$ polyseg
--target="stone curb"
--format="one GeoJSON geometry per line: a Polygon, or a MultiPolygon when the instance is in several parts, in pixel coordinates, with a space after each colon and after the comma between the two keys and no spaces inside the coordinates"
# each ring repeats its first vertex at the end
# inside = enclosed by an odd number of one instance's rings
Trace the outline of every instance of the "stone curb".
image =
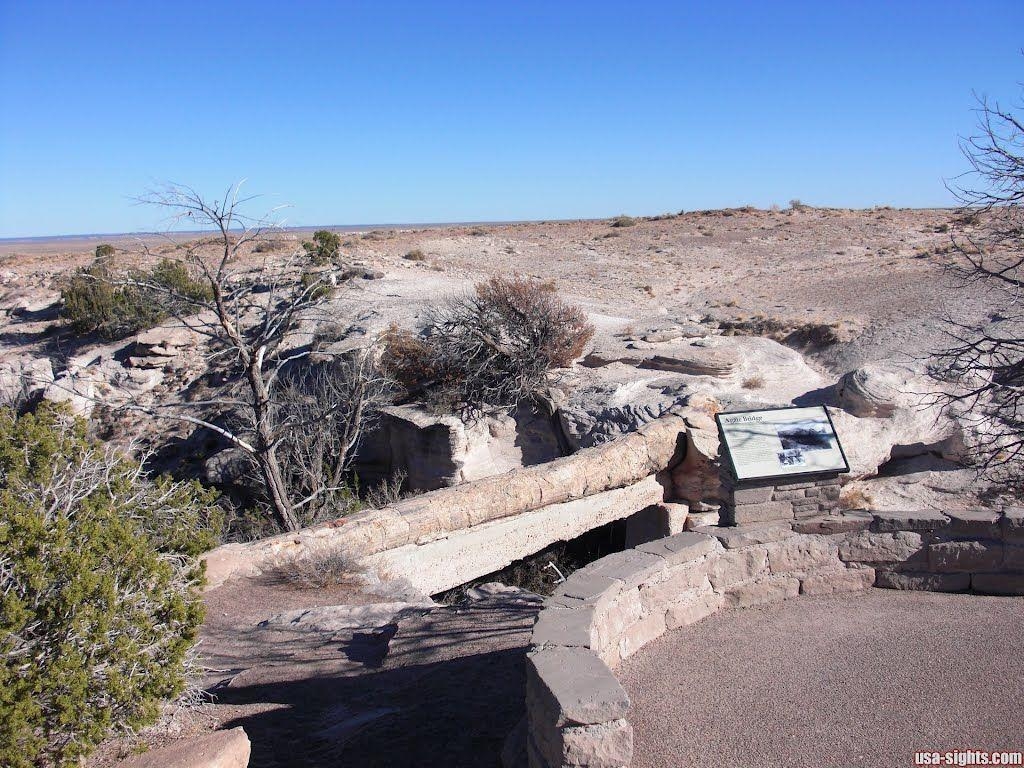
{"type": "Polygon", "coordinates": [[[628,721],[630,704],[613,671],[617,664],[666,632],[700,621],[726,606],[740,608],[806,595],[863,590],[871,586],[948,592],[969,590],[992,595],[1024,595],[1024,509],[1009,510],[870,512],[860,510],[785,523],[774,521],[734,527],[706,526],[604,557],[573,573],[546,602],[537,620],[527,661],[527,751],[531,768],[571,768],[579,765],[629,767],[632,757],[632,731],[628,721]]]}

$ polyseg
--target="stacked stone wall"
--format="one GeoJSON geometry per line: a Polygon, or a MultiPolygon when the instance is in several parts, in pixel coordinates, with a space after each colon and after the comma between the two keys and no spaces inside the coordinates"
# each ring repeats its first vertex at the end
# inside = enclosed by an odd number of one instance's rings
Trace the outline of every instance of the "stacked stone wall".
{"type": "Polygon", "coordinates": [[[730,525],[743,525],[768,521],[808,519],[837,511],[842,481],[838,474],[821,477],[798,479],[787,481],[783,479],[737,482],[723,470],[722,478],[723,500],[721,514],[723,523],[730,525]]]}
{"type": "Polygon", "coordinates": [[[1024,595],[1024,509],[934,512],[855,512],[727,527],[705,527],[669,537],[605,557],[572,574],[547,601],[536,622],[527,659],[525,749],[530,768],[621,768],[631,764],[633,731],[629,721],[630,701],[613,673],[618,664],[667,631],[693,624],[724,608],[753,606],[803,595],[856,591],[875,585],[882,587],[1024,595]]]}

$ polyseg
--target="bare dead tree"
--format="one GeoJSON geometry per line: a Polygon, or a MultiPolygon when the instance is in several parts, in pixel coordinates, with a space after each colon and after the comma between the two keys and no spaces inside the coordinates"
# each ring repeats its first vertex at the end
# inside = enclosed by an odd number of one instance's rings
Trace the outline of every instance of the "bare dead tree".
{"type": "MultiPolygon", "coordinates": [[[[229,187],[222,200],[209,200],[190,187],[172,184],[141,199],[169,212],[170,224],[210,233],[210,237],[175,247],[169,259],[187,269],[190,280],[183,283],[153,278],[153,273],[135,271],[103,278],[118,286],[134,289],[158,302],[177,324],[204,339],[208,365],[234,385],[210,398],[143,403],[133,397],[115,408],[142,411],[156,418],[181,421],[212,430],[251,457],[273,516],[285,530],[298,530],[301,521],[297,510],[322,504],[340,488],[356,444],[383,390],[371,352],[355,353],[338,365],[321,365],[312,373],[297,373],[313,354],[309,330],[322,315],[338,280],[338,270],[311,267],[309,257],[301,249],[285,256],[262,252],[256,246],[280,227],[267,216],[252,219],[242,212],[254,198],[240,196],[240,183],[229,187]]],[[[158,258],[149,245],[141,244],[142,257],[158,258]]]]}
{"type": "Polygon", "coordinates": [[[339,498],[350,492],[348,476],[360,437],[376,422],[380,406],[390,401],[391,382],[379,371],[373,350],[363,348],[330,360],[292,369],[281,378],[272,392],[272,420],[284,436],[278,454],[282,463],[284,480],[297,517],[305,524],[317,523],[337,507],[339,498]]]}
{"type": "Polygon", "coordinates": [[[986,322],[974,325],[953,317],[948,320],[949,346],[933,356],[932,373],[947,385],[943,403],[973,427],[980,468],[997,476],[1019,480],[1024,458],[1024,307],[1021,302],[1024,285],[1024,128],[1019,109],[1006,109],[982,96],[978,100],[978,132],[960,142],[971,169],[948,186],[960,203],[943,264],[961,283],[982,290],[990,304],[986,322]]]}

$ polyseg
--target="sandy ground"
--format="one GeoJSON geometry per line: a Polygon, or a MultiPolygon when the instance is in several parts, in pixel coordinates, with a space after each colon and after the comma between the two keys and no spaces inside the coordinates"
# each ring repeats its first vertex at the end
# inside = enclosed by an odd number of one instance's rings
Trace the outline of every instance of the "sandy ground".
{"type": "MultiPolygon", "coordinates": [[[[985,297],[954,289],[933,261],[921,255],[949,244],[947,210],[886,210],[813,209],[775,212],[750,209],[694,212],[635,223],[628,227],[611,227],[608,220],[504,224],[342,232],[344,257],[381,268],[389,279],[353,299],[352,313],[381,312],[400,322],[412,321],[418,309],[477,280],[494,275],[516,274],[554,281],[560,290],[600,319],[680,321],[695,314],[747,319],[758,315],[797,321],[851,322],[864,330],[855,341],[831,350],[822,361],[839,373],[868,361],[905,355],[935,347],[937,319],[953,310],[959,318],[980,317],[985,311],[985,297]],[[412,250],[423,251],[424,261],[402,258],[412,250]]],[[[136,247],[133,237],[111,237],[0,242],[0,308],[16,307],[28,297],[58,297],[61,275],[87,263],[101,238],[129,251],[136,247]]],[[[40,341],[33,319],[50,321],[52,314],[29,313],[0,324],[0,356],[28,351],[40,341]]],[[[287,230],[280,238],[281,253],[294,248],[308,233],[287,230]]],[[[145,240],[158,253],[181,254],[150,236],[145,240]]]]}
{"type": "Polygon", "coordinates": [[[635,768],[717,765],[791,768],[912,766],[914,750],[979,749],[1024,750],[1024,676],[1018,663],[1024,653],[1024,604],[1021,599],[872,590],[862,594],[797,599],[766,607],[725,612],[692,627],[667,634],[624,663],[618,673],[634,704],[635,768]]]}
{"type": "MultiPolygon", "coordinates": [[[[498,768],[504,739],[523,715],[524,660],[537,607],[491,598],[457,607],[442,607],[392,623],[379,630],[303,631],[273,630],[257,625],[279,611],[333,604],[362,604],[383,598],[342,590],[296,590],[282,584],[251,582],[224,585],[207,593],[208,614],[199,645],[200,662],[207,672],[202,682],[214,699],[198,708],[181,712],[143,736],[143,742],[155,748],[174,738],[217,728],[244,727],[252,743],[251,768],[378,766],[393,768],[430,765],[475,768],[498,768]]],[[[132,745],[108,743],[89,764],[95,768],[110,766],[132,745]]]]}

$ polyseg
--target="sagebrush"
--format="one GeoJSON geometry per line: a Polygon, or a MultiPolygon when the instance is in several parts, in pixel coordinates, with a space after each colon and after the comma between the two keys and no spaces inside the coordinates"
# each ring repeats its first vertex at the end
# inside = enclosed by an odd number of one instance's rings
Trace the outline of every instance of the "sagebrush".
{"type": "Polygon", "coordinates": [[[553,284],[520,278],[495,278],[477,285],[472,294],[451,299],[430,310],[418,334],[393,327],[386,335],[383,367],[414,398],[420,398],[439,411],[457,412],[471,419],[486,411],[510,409],[533,396],[547,382],[550,370],[565,367],[582,354],[594,331],[583,310],[560,299],[553,284]]]}

